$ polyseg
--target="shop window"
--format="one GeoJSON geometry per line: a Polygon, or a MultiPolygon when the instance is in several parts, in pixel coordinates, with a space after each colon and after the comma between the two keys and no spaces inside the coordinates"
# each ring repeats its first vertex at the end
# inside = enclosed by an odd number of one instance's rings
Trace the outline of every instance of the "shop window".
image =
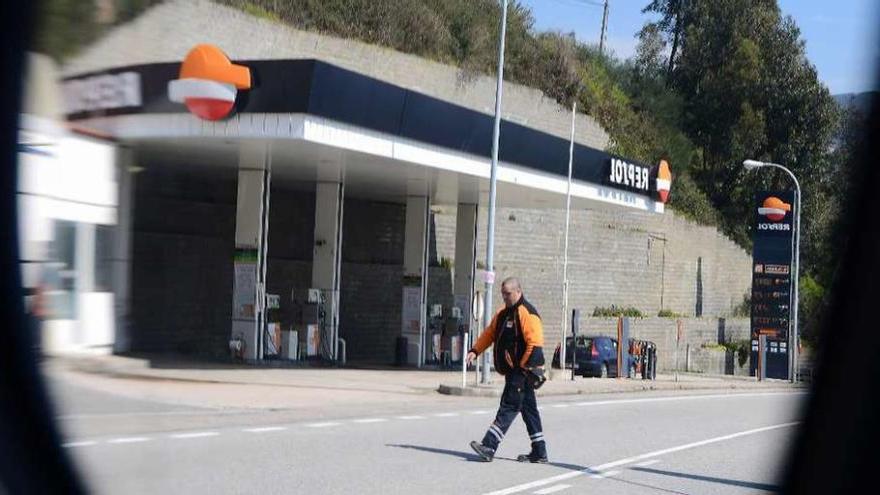
{"type": "Polygon", "coordinates": [[[49,249],[49,262],[45,264],[41,278],[41,282],[45,289],[48,319],[76,319],[76,306],[75,302],[76,286],[76,271],[75,267],[76,251],[76,223],[62,220],[55,220],[53,236],[49,249]]]}

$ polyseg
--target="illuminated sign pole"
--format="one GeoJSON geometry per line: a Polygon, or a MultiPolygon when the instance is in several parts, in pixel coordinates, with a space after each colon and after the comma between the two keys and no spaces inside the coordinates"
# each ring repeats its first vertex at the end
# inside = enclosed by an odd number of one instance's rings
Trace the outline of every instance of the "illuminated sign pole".
{"type": "Polygon", "coordinates": [[[799,266],[800,234],[801,188],[795,175],[787,168],[779,164],[750,160],[746,160],[742,163],[747,170],[752,170],[765,167],[771,167],[783,170],[791,177],[796,187],[795,216],[795,223],[794,227],[795,233],[793,247],[794,255],[792,305],[792,330],[789,336],[789,378],[791,382],[796,382],[798,367],[798,343],[799,339],[798,318],[799,296],[799,266]]]}

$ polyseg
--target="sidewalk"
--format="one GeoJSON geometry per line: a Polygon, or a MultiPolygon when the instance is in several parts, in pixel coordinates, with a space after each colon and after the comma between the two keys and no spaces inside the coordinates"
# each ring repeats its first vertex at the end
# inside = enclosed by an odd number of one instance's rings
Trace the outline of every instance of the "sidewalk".
{"type": "MultiPolygon", "coordinates": [[[[672,390],[680,391],[687,390],[719,391],[740,390],[752,390],[807,389],[804,385],[793,385],[787,381],[777,380],[768,380],[762,383],[751,377],[739,377],[723,375],[710,375],[691,373],[679,373],[677,380],[673,374],[658,374],[656,380],[602,378],[589,378],[577,377],[574,381],[560,376],[558,370],[553,370],[557,373],[554,379],[548,380],[538,392],[540,396],[580,395],[672,390]]],[[[500,397],[503,387],[503,378],[496,376],[493,385],[476,385],[474,373],[469,373],[467,387],[462,388],[460,379],[455,382],[450,381],[442,383],[438,391],[443,394],[480,397],[500,397]]]]}
{"type": "MultiPolygon", "coordinates": [[[[49,359],[47,365],[57,370],[65,370],[112,378],[168,384],[195,385],[199,384],[232,385],[264,388],[268,387],[299,396],[309,394],[316,400],[329,395],[340,401],[343,395],[352,395],[364,400],[372,395],[377,400],[394,396],[436,396],[437,392],[447,395],[481,397],[498,397],[503,386],[503,377],[494,374],[492,384],[485,386],[475,386],[475,372],[467,373],[467,387],[461,387],[461,372],[387,368],[371,369],[306,367],[302,368],[285,368],[168,358],[138,358],[118,356],[95,357],[70,357],[49,359]]],[[[578,378],[574,381],[563,379],[555,369],[555,378],[548,381],[538,394],[542,396],[616,393],[667,390],[761,390],[794,388],[799,387],[784,381],[770,380],[761,384],[750,377],[719,376],[679,373],[678,382],[669,374],[658,375],[655,381],[622,379],[578,378]]]]}
{"type": "Polygon", "coordinates": [[[42,363],[42,370],[46,376],[61,387],[68,384],[127,399],[179,406],[234,411],[311,411],[316,413],[333,408],[351,412],[360,408],[425,403],[451,397],[437,394],[438,383],[451,380],[449,373],[428,371],[372,369],[302,368],[276,368],[182,359],[145,359],[115,356],[49,358],[42,363]]]}

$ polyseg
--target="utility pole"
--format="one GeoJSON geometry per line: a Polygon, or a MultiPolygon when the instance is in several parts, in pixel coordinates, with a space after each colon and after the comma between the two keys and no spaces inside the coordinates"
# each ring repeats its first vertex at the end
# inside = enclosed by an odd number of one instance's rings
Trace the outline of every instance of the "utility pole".
{"type": "MultiPolygon", "coordinates": [[[[501,0],[501,31],[499,40],[495,108],[492,148],[492,157],[490,173],[490,187],[488,211],[488,222],[486,268],[488,273],[485,282],[485,296],[483,324],[484,329],[489,326],[493,316],[492,301],[494,278],[494,231],[495,227],[496,191],[499,148],[504,64],[506,29],[506,20],[508,8],[508,0],[501,0]]],[[[482,371],[480,382],[487,385],[489,379],[489,366],[488,353],[483,353],[482,371]]]]}
{"type": "MultiPolygon", "coordinates": [[[[573,160],[577,99],[572,103],[571,130],[571,135],[569,155],[567,185],[564,244],[563,265],[563,306],[562,331],[560,347],[560,367],[563,375],[565,374],[567,353],[568,317],[569,282],[567,273],[568,265],[569,237],[570,223],[571,193],[573,166],[573,160]]],[[[576,361],[573,357],[572,364],[572,379],[574,379],[574,362],[576,361]]],[[[576,346],[574,338],[571,345],[576,346]]],[[[573,349],[573,356],[577,352],[573,349]]]]}
{"type": "Polygon", "coordinates": [[[600,37],[599,49],[600,55],[604,55],[604,46],[606,37],[607,27],[607,23],[609,8],[609,0],[604,0],[604,6],[603,13],[602,26],[601,30],[600,37]]]}

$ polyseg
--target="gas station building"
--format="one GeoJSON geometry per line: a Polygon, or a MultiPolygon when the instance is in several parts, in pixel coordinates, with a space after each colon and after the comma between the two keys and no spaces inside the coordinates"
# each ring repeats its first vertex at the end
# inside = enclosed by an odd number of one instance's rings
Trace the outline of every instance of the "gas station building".
{"type": "MultiPolygon", "coordinates": [[[[231,340],[244,342],[244,356],[257,360],[276,353],[282,333],[297,327],[303,352],[341,358],[337,337],[344,339],[346,355],[360,359],[387,359],[399,336],[407,338],[407,358],[414,365],[425,361],[434,343],[425,338],[429,309],[435,305],[428,295],[432,206],[456,205],[454,277],[451,288],[455,304],[442,310],[469,324],[475,284],[477,207],[487,202],[493,117],[315,59],[229,61],[216,45],[197,45],[182,62],[118,67],[65,79],[63,88],[71,123],[109,137],[129,150],[131,162],[144,170],[135,176],[131,204],[132,266],[129,334],[123,337],[133,350],[169,350],[163,340],[182,325],[203,326],[185,352],[217,353],[231,340]],[[234,83],[230,67],[243,69],[243,79],[231,96],[221,93],[234,83]],[[171,101],[178,81],[190,84],[181,103],[171,101]],[[351,301],[360,298],[376,301],[368,306],[351,301]],[[211,104],[221,108],[212,116],[211,104]]],[[[568,141],[537,129],[504,120],[499,172],[499,204],[527,208],[559,203],[567,190],[568,141]]],[[[575,204],[664,212],[657,196],[656,169],[575,143],[572,195],[575,204]]]]}

